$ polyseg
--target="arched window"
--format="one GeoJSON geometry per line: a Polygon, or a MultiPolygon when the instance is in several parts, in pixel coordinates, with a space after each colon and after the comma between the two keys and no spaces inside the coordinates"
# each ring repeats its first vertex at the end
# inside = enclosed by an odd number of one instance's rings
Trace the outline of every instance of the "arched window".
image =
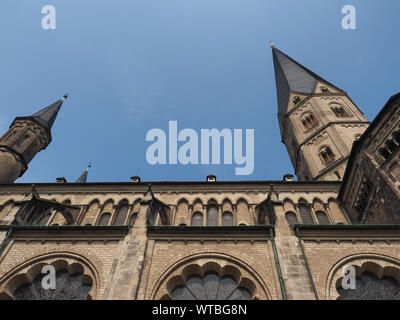
{"type": "Polygon", "coordinates": [[[113,222],[113,225],[124,225],[128,212],[129,208],[128,204],[123,204],[118,207],[115,218],[113,222]]]}
{"type": "Polygon", "coordinates": [[[293,97],[292,101],[295,105],[300,102],[301,98],[300,100],[299,96],[294,96],[296,97],[293,97]]]}
{"type": "Polygon", "coordinates": [[[393,277],[389,276],[385,276],[380,279],[373,273],[368,271],[364,271],[360,276],[356,278],[355,289],[344,289],[341,287],[337,290],[340,296],[341,300],[400,300],[400,282],[393,277]]]}
{"type": "Polygon", "coordinates": [[[329,89],[328,88],[324,86],[320,86],[320,88],[321,92],[328,93],[329,91],[329,89]]]}
{"type": "Polygon", "coordinates": [[[200,212],[195,212],[194,214],[193,212],[191,223],[192,226],[203,226],[203,214],[200,212]]]}
{"type": "Polygon", "coordinates": [[[394,131],[392,135],[394,139],[397,144],[400,144],[400,131],[394,131]]]}
{"type": "Polygon", "coordinates": [[[222,215],[222,226],[233,226],[233,214],[230,212],[224,212],[222,215]]]}
{"type": "Polygon", "coordinates": [[[299,224],[298,223],[297,215],[294,212],[290,211],[289,211],[287,212],[286,212],[285,216],[287,220],[289,225],[295,224],[299,224]]]}
{"type": "Polygon", "coordinates": [[[216,272],[208,272],[202,277],[198,275],[192,275],[188,277],[184,284],[176,287],[171,292],[171,296],[173,300],[249,300],[252,298],[252,294],[247,288],[239,286],[235,278],[228,275],[221,277],[216,272]]]}
{"type": "Polygon", "coordinates": [[[98,224],[98,225],[103,226],[107,226],[109,222],[111,215],[111,214],[107,212],[102,214],[101,214],[98,224]]]}
{"type": "Polygon", "coordinates": [[[339,117],[350,117],[350,115],[342,106],[338,105],[330,105],[331,109],[336,116],[339,117]]]}
{"type": "Polygon", "coordinates": [[[391,153],[385,148],[380,148],[378,151],[381,156],[386,160],[390,157],[391,153]]]}
{"type": "Polygon", "coordinates": [[[323,211],[320,210],[316,212],[316,216],[319,223],[320,224],[330,224],[330,222],[327,216],[327,214],[323,211]]]}
{"type": "Polygon", "coordinates": [[[216,205],[209,205],[207,209],[207,226],[217,226],[218,224],[218,209],[216,205]]]}
{"type": "Polygon", "coordinates": [[[308,205],[303,203],[300,203],[298,207],[299,209],[300,214],[302,221],[303,224],[314,224],[314,222],[312,218],[311,212],[308,205]]]}
{"type": "Polygon", "coordinates": [[[43,288],[42,283],[43,278],[47,275],[46,273],[40,274],[31,282],[22,284],[15,289],[13,296],[14,300],[88,300],[88,294],[93,285],[87,282],[82,273],[77,272],[70,274],[70,272],[64,269],[56,271],[56,288],[55,290],[43,288]]]}
{"type": "Polygon", "coordinates": [[[317,124],[317,121],[313,114],[311,112],[307,112],[301,117],[301,121],[305,129],[307,130],[313,127],[317,124]]]}
{"type": "Polygon", "coordinates": [[[320,151],[320,155],[324,164],[328,164],[333,161],[335,160],[335,156],[330,147],[324,146],[326,147],[321,148],[320,151]]]}
{"type": "Polygon", "coordinates": [[[392,140],[387,140],[386,139],[385,144],[388,150],[392,153],[397,149],[398,145],[392,140]]]}

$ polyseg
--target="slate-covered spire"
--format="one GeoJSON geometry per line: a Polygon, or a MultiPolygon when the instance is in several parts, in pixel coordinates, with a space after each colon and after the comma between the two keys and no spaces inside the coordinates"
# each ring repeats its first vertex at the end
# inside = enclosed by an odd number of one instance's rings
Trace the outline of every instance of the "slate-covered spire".
{"type": "Polygon", "coordinates": [[[53,125],[59,111],[62,105],[64,100],[68,97],[66,93],[61,99],[46,107],[32,115],[29,117],[31,118],[43,126],[48,130],[50,130],[53,125]]]}
{"type": "Polygon", "coordinates": [[[286,114],[290,93],[294,92],[308,95],[314,93],[317,82],[321,82],[333,87],[339,91],[343,91],[311,71],[294,60],[273,46],[271,45],[273,56],[278,102],[278,113],[282,114],[286,114]]]}
{"type": "Polygon", "coordinates": [[[75,183],[86,183],[87,178],[89,169],[91,168],[91,164],[89,164],[85,171],[82,174],[76,181],[75,183]]]}
{"type": "Polygon", "coordinates": [[[11,124],[7,133],[0,137],[0,183],[12,183],[26,171],[30,162],[35,156],[39,152],[48,146],[52,140],[51,129],[63,102],[68,97],[65,94],[64,97],[45,108],[30,116],[16,117],[11,124]]]}

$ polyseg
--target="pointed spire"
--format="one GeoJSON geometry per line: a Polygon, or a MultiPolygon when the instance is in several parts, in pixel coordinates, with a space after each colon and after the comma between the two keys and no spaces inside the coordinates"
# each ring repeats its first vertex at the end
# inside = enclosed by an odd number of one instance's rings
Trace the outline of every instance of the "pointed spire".
{"type": "Polygon", "coordinates": [[[86,183],[87,178],[89,170],[91,167],[91,163],[89,163],[88,167],[86,169],[82,174],[76,181],[75,183],[86,183]]]}
{"type": "Polygon", "coordinates": [[[323,82],[335,88],[340,91],[342,90],[329,83],[329,82],[317,75],[288,56],[273,46],[271,45],[273,56],[278,101],[278,113],[284,114],[286,113],[289,100],[290,92],[294,92],[306,94],[312,94],[318,81],[323,82]]]}
{"type": "Polygon", "coordinates": [[[29,117],[31,118],[43,126],[44,126],[45,129],[49,130],[51,129],[59,111],[62,105],[64,100],[68,98],[68,94],[65,94],[61,99],[50,105],[37,112],[31,116],[29,117]]]}

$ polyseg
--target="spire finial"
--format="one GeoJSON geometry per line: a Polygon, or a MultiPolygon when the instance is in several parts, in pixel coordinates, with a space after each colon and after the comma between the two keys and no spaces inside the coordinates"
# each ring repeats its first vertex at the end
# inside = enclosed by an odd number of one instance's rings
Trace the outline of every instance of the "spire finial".
{"type": "Polygon", "coordinates": [[[92,166],[92,162],[89,162],[88,166],[86,170],[86,171],[90,171],[89,170],[92,166]]]}
{"type": "Polygon", "coordinates": [[[270,46],[272,49],[276,47],[275,46],[272,42],[271,40],[270,42],[270,46]]]}
{"type": "Polygon", "coordinates": [[[61,101],[63,101],[67,99],[69,95],[68,90],[61,99],[61,101]]]}

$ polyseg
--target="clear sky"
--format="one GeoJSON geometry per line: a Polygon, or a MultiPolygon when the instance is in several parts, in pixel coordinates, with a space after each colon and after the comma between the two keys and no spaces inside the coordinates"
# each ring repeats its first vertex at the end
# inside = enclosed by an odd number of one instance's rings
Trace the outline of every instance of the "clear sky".
{"type": "Polygon", "coordinates": [[[24,176],[16,182],[54,182],[56,177],[63,176],[74,182],[90,162],[94,163],[87,181],[129,181],[130,176],[139,175],[143,181],[204,181],[206,174],[216,174],[218,180],[280,180],[285,173],[294,173],[286,149],[281,142],[277,118],[277,104],[272,55],[268,43],[270,39],[281,50],[330,82],[347,92],[371,122],[390,96],[400,91],[399,0],[301,0],[217,0],[45,0],[0,0],[0,132],[5,133],[15,116],[27,116],[59,99],[68,90],[71,96],[64,104],[52,129],[53,142],[35,157],[24,176]],[[149,129],[160,128],[167,132],[170,119],[178,121],[178,129],[191,128],[200,133],[200,129],[255,129],[255,157],[254,172],[247,176],[235,176],[235,165],[150,165],[146,160],[146,151],[150,143],[144,140],[149,129]],[[344,30],[341,25],[342,7],[349,4],[356,8],[357,30],[344,30]],[[53,5],[56,10],[56,30],[42,30],[42,10],[44,5],[53,5]]]}

